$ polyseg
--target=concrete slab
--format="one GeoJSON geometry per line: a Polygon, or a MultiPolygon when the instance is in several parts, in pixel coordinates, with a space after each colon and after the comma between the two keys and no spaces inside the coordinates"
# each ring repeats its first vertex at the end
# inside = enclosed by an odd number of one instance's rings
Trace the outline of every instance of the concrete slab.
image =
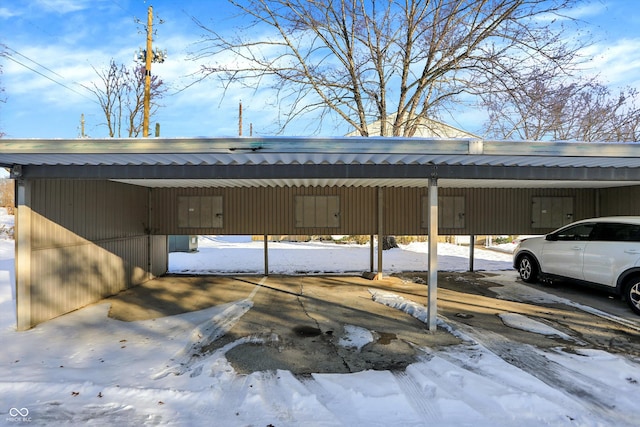
{"type": "MultiPolygon", "coordinates": [[[[124,321],[135,321],[174,315],[250,299],[254,305],[223,335],[204,347],[198,347],[192,359],[202,360],[220,348],[230,345],[224,355],[238,373],[283,369],[299,375],[315,373],[345,373],[366,370],[399,370],[443,347],[459,344],[463,341],[448,329],[427,330],[426,325],[405,312],[372,301],[371,290],[389,292],[425,306],[427,301],[427,273],[408,273],[375,281],[355,276],[169,276],[156,279],[103,301],[111,304],[109,316],[124,321]],[[349,345],[350,332],[355,328],[371,333],[371,341],[360,348],[349,345]]],[[[474,339],[464,344],[476,344],[478,339],[499,355],[509,358],[511,349],[524,345],[546,348],[562,347],[570,351],[578,347],[601,348],[640,357],[639,327],[634,326],[637,322],[618,322],[616,316],[609,317],[592,313],[563,303],[542,303],[536,298],[529,301],[503,299],[495,290],[502,286],[527,286],[514,279],[492,281],[492,275],[479,273],[439,273],[438,316],[452,328],[472,334],[474,339]],[[515,313],[546,324],[575,339],[543,335],[507,325],[500,317],[506,313],[515,313]]],[[[616,305],[622,302],[605,300],[603,304],[616,305]]]]}
{"type": "Polygon", "coordinates": [[[402,369],[422,355],[421,347],[436,347],[460,343],[459,339],[445,331],[427,332],[425,324],[405,313],[373,301],[369,289],[382,290],[411,296],[415,300],[426,301],[426,286],[391,277],[373,282],[362,277],[346,276],[224,276],[201,276],[195,277],[167,276],[149,282],[108,299],[111,304],[110,317],[124,321],[144,320],[194,311],[251,297],[254,305],[233,327],[225,336],[217,340],[203,351],[208,353],[244,337],[258,338],[263,342],[238,345],[226,353],[227,358],[238,372],[245,373],[261,370],[285,369],[297,374],[332,372],[354,372],[369,369],[402,369]],[[350,337],[344,327],[359,327],[371,332],[373,341],[362,348],[351,347],[344,341],[350,337]]]}

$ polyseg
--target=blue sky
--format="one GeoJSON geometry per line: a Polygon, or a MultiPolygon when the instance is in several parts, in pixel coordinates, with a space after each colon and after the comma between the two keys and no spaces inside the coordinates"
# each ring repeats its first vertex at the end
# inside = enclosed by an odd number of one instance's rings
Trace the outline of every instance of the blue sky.
{"type": "MultiPolygon", "coordinates": [[[[8,47],[8,57],[0,57],[3,73],[0,77],[0,86],[4,88],[4,103],[0,103],[0,128],[8,138],[73,138],[79,136],[81,115],[85,115],[85,133],[92,137],[106,137],[107,132],[101,110],[93,94],[83,87],[98,79],[93,68],[104,69],[111,59],[132,66],[134,55],[145,43],[144,26],[149,5],[154,7],[155,46],[168,51],[168,59],[164,64],[153,64],[152,73],[159,76],[169,87],[169,95],[161,101],[164,106],[152,120],[151,129],[159,122],[164,137],[236,136],[238,132],[238,102],[243,102],[245,136],[249,133],[249,123],[253,124],[254,135],[273,135],[277,113],[268,103],[271,93],[235,89],[223,98],[220,83],[213,79],[192,85],[192,74],[200,68],[201,63],[188,59],[197,48],[203,31],[192,22],[191,15],[221,31],[233,31],[231,24],[234,11],[224,0],[209,1],[193,0],[172,1],[114,0],[0,0],[0,42],[8,47]]],[[[584,28],[593,34],[595,42],[586,53],[592,58],[589,73],[598,73],[602,81],[614,87],[628,85],[640,89],[640,3],[633,0],[592,0],[571,14],[584,21],[584,28]]],[[[454,125],[476,133],[480,122],[472,111],[458,116],[454,125]]],[[[342,124],[327,123],[322,130],[322,135],[342,135],[352,130],[342,124]]],[[[306,135],[314,126],[302,120],[287,131],[286,135],[306,135]]]]}

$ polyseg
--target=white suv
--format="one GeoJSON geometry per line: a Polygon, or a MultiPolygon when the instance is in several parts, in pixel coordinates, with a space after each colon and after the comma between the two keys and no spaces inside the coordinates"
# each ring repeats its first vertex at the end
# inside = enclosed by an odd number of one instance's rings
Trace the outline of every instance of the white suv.
{"type": "Polygon", "coordinates": [[[555,278],[565,278],[609,289],[626,300],[629,306],[635,313],[640,315],[640,217],[606,217],[577,221],[544,236],[525,239],[517,246],[514,255],[514,266],[518,271],[522,280],[530,283],[539,280],[551,280],[555,278]]]}

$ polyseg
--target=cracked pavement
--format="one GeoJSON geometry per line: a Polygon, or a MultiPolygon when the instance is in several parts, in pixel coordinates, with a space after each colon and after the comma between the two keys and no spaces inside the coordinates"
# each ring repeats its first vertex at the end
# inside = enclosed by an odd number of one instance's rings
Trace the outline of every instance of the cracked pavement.
{"type": "MultiPolygon", "coordinates": [[[[110,316],[122,320],[137,320],[187,312],[250,298],[253,304],[225,334],[201,349],[198,357],[204,357],[227,346],[225,356],[239,374],[282,369],[303,376],[313,373],[348,373],[372,369],[398,371],[417,361],[430,350],[461,344],[470,339],[482,342],[501,358],[532,373],[545,369],[545,360],[532,359],[527,351],[517,351],[531,347],[572,352],[579,348],[599,348],[640,358],[639,329],[564,304],[511,300],[500,295],[494,291],[503,286],[516,289],[524,284],[492,282],[491,273],[443,273],[439,274],[438,317],[455,330],[464,331],[465,339],[443,327],[430,334],[426,329],[426,325],[402,311],[374,302],[371,297],[370,289],[394,293],[419,304],[427,304],[426,273],[408,273],[401,276],[375,281],[353,276],[217,276],[185,277],[167,276],[124,292],[108,300],[112,305],[110,316]],[[545,323],[570,337],[547,336],[510,327],[499,318],[503,313],[517,313],[545,323]],[[372,332],[374,340],[360,348],[339,345],[340,339],[345,337],[348,325],[363,328],[372,332]]],[[[552,382],[554,378],[540,378],[552,382]]]]}

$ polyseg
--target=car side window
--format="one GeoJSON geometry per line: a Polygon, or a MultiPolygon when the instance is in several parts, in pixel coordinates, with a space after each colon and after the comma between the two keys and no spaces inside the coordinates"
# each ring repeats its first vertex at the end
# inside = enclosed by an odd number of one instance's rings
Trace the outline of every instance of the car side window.
{"type": "Polygon", "coordinates": [[[624,241],[627,241],[640,242],[640,225],[632,225],[628,224],[630,225],[626,225],[626,229],[627,233],[626,235],[627,239],[624,241]]]}
{"type": "Polygon", "coordinates": [[[596,226],[592,234],[591,240],[618,242],[640,242],[640,225],[616,223],[598,223],[596,226]]]}
{"type": "Polygon", "coordinates": [[[592,240],[597,241],[619,241],[621,236],[621,226],[624,224],[608,223],[598,223],[595,228],[592,236],[592,240]]]}
{"type": "Polygon", "coordinates": [[[602,223],[597,225],[594,240],[624,242],[640,242],[640,225],[616,223],[602,223]]]}
{"type": "Polygon", "coordinates": [[[558,241],[584,241],[589,240],[592,232],[595,226],[595,223],[585,223],[563,229],[556,233],[556,237],[558,241]]]}

